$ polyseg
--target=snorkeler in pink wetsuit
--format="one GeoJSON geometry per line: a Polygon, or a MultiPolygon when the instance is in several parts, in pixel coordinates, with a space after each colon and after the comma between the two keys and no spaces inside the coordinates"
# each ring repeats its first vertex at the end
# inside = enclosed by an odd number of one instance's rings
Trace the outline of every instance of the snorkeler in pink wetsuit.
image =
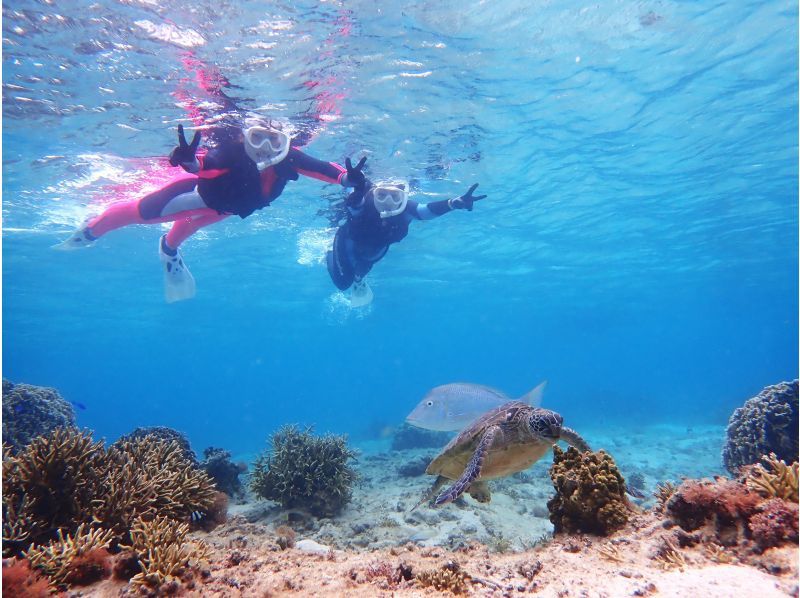
{"type": "Polygon", "coordinates": [[[100,237],[115,229],[132,224],[174,223],[169,232],[160,238],[159,255],[164,268],[166,298],[168,302],[191,298],[195,293],[195,282],[179,251],[180,244],[199,229],[235,214],[244,219],[255,211],[267,206],[281,194],[289,181],[298,180],[300,174],[327,182],[353,187],[363,181],[350,181],[344,168],[336,163],[320,161],[291,146],[288,136],[278,128],[259,119],[248,119],[244,128],[229,125],[217,132],[218,144],[204,153],[197,153],[201,137],[198,131],[188,144],[182,126],[178,127],[178,143],[169,156],[170,165],[185,170],[161,188],[139,199],[112,204],[101,214],[90,219],[68,239],[59,245],[58,249],[71,250],[90,246],[100,237]]]}

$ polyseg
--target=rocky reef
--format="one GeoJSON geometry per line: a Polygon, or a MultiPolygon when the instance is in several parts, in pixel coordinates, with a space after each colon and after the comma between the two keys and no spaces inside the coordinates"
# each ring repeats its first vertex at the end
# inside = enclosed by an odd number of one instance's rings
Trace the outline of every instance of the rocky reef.
{"type": "Polygon", "coordinates": [[[322,437],[314,436],[310,430],[301,431],[295,426],[285,426],[272,435],[270,440],[271,448],[255,462],[251,480],[251,488],[258,497],[277,502],[285,508],[305,510],[317,517],[330,517],[338,514],[351,499],[352,487],[358,476],[350,464],[357,454],[347,446],[346,437],[330,435],[322,437]]]}
{"type": "Polygon", "coordinates": [[[607,535],[627,524],[630,509],[625,493],[626,484],[611,456],[603,451],[582,453],[571,446],[565,453],[558,446],[554,446],[554,462],[550,470],[550,476],[557,494],[547,504],[555,533],[588,533],[600,535],[607,535]]]}
{"type": "Polygon", "coordinates": [[[243,494],[243,488],[239,476],[248,470],[246,463],[235,463],[231,461],[231,453],[221,448],[209,447],[204,450],[204,460],[200,463],[200,467],[209,474],[213,480],[218,490],[225,493],[231,497],[241,498],[243,494]]]}
{"type": "Polygon", "coordinates": [[[3,442],[7,444],[12,452],[16,452],[28,444],[33,438],[47,433],[57,428],[75,427],[76,423],[74,410],[71,404],[60,396],[57,390],[52,388],[23,384],[15,384],[3,378],[2,383],[2,430],[3,442]]]}
{"type": "MultiPolygon", "coordinates": [[[[46,435],[37,437],[15,454],[5,445],[3,453],[2,524],[4,557],[14,557],[9,573],[17,575],[26,567],[34,574],[46,578],[52,590],[59,591],[104,577],[112,567],[105,559],[123,549],[137,546],[137,534],[147,534],[154,524],[160,529],[187,526],[193,514],[210,512],[217,503],[218,494],[209,476],[188,460],[182,447],[175,441],[167,442],[151,436],[119,441],[107,449],[102,442],[93,440],[90,434],[70,428],[59,428],[46,435]],[[28,565],[19,565],[23,558],[28,565]]],[[[138,575],[136,583],[159,585],[172,578],[189,565],[186,550],[172,541],[180,536],[181,528],[170,534],[155,531],[158,554],[134,550],[127,579],[138,575]]],[[[20,582],[34,587],[37,581],[33,578],[20,582]]]]}
{"type": "Polygon", "coordinates": [[[779,458],[789,463],[798,459],[798,380],[766,387],[756,396],[746,401],[742,407],[736,409],[730,418],[727,430],[727,438],[722,454],[724,464],[728,471],[736,475],[742,466],[758,463],[763,456],[773,453],[779,458]]]}

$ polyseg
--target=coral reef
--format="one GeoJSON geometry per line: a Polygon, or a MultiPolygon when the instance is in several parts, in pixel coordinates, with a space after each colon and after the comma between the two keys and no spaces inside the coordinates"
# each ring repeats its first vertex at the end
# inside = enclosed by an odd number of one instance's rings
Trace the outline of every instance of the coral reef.
{"type": "Polygon", "coordinates": [[[15,456],[4,446],[3,463],[3,552],[5,556],[17,554],[31,543],[44,543],[55,538],[58,530],[75,531],[78,525],[85,520],[91,521],[94,505],[93,501],[105,491],[107,460],[102,442],[93,442],[90,433],[64,428],[36,438],[15,456]]]}
{"type": "Polygon", "coordinates": [[[628,519],[629,507],[625,494],[625,482],[610,455],[603,451],[582,453],[571,447],[565,452],[555,445],[554,450],[554,463],[549,472],[557,494],[547,504],[552,522],[556,533],[566,532],[571,533],[579,532],[606,535],[624,526],[628,519]]]}
{"type": "Polygon", "coordinates": [[[278,502],[285,508],[306,510],[316,517],[327,517],[335,515],[350,501],[352,487],[358,476],[349,463],[357,455],[348,447],[344,436],[314,437],[309,429],[302,432],[295,426],[284,426],[271,437],[271,450],[259,457],[256,461],[251,479],[251,489],[260,497],[278,502]]]}
{"type": "Polygon", "coordinates": [[[38,570],[47,578],[54,589],[61,590],[69,589],[73,585],[86,585],[110,576],[109,554],[105,549],[109,547],[112,537],[111,530],[93,529],[84,530],[85,524],[80,524],[74,534],[63,535],[58,529],[58,539],[44,546],[36,546],[24,553],[31,567],[38,570]]]}
{"type": "Polygon", "coordinates": [[[736,409],[729,420],[726,443],[722,454],[724,466],[735,475],[742,466],[756,463],[765,455],[772,453],[789,464],[798,459],[798,380],[766,387],[757,396],[747,400],[743,406],[736,409]]]}
{"type": "Polygon", "coordinates": [[[770,468],[765,468],[760,462],[745,472],[747,485],[764,496],[785,499],[796,503],[798,499],[798,471],[799,465],[797,461],[788,466],[783,460],[779,460],[776,455],[773,453],[763,459],[770,468]]]}
{"type": "Polygon", "coordinates": [[[751,517],[748,524],[753,539],[761,550],[781,545],[785,543],[798,543],[798,506],[796,502],[790,502],[780,499],[770,499],[759,505],[758,512],[751,517]]]}
{"type": "Polygon", "coordinates": [[[200,464],[201,469],[205,470],[212,478],[218,490],[222,491],[231,497],[242,497],[243,491],[242,484],[239,479],[239,475],[247,471],[247,465],[244,463],[232,463],[230,452],[224,450],[220,448],[209,447],[204,450],[204,459],[200,464]]]}
{"type": "Polygon", "coordinates": [[[798,541],[798,509],[796,496],[787,500],[774,493],[765,492],[761,486],[753,489],[753,469],[749,469],[745,476],[736,481],[723,478],[712,480],[687,480],[682,483],[667,502],[666,513],[672,522],[689,532],[698,532],[698,538],[708,543],[712,542],[725,547],[739,547],[748,548],[755,552],[761,552],[768,548],[798,541]]]}
{"type": "Polygon", "coordinates": [[[157,516],[151,521],[146,521],[140,518],[135,521],[130,532],[131,544],[122,546],[124,550],[129,550],[136,555],[140,569],[130,581],[135,585],[157,587],[177,580],[199,561],[207,559],[208,548],[203,542],[186,540],[186,536],[189,530],[188,524],[157,516]]]}
{"type": "Polygon", "coordinates": [[[424,571],[416,575],[415,579],[421,587],[431,587],[439,591],[448,591],[454,594],[463,594],[468,592],[468,583],[471,579],[470,575],[463,571],[458,563],[454,561],[450,561],[438,569],[424,571]]]}
{"type": "Polygon", "coordinates": [[[3,378],[2,383],[2,432],[3,442],[8,444],[13,452],[20,450],[38,436],[46,434],[57,428],[76,426],[74,408],[55,389],[25,384],[15,384],[3,378]]]}
{"type": "Polygon", "coordinates": [[[42,598],[46,598],[51,595],[50,586],[47,580],[36,571],[31,570],[28,560],[11,558],[3,561],[2,576],[2,591],[7,597],[42,598]]]}
{"type": "Polygon", "coordinates": [[[402,450],[424,448],[435,448],[439,449],[445,446],[449,441],[453,435],[451,433],[432,431],[418,428],[405,423],[397,428],[392,438],[391,450],[402,450]]]}
{"type": "Polygon", "coordinates": [[[93,442],[88,432],[82,433],[73,429],[57,429],[49,435],[38,437],[15,456],[4,447],[3,463],[3,551],[5,556],[18,555],[32,544],[41,545],[67,534],[76,535],[82,523],[96,525],[110,531],[113,537],[112,548],[119,542],[127,540],[133,521],[138,518],[152,518],[159,515],[186,522],[193,512],[206,512],[215,505],[216,492],[208,475],[191,464],[178,444],[147,437],[115,444],[106,451],[102,442],[93,442]]]}
{"type": "Polygon", "coordinates": [[[173,441],[178,444],[184,456],[194,467],[200,466],[195,453],[191,448],[190,444],[185,434],[171,428],[164,426],[150,426],[148,427],[138,427],[132,432],[119,438],[112,446],[123,443],[141,439],[148,437],[154,438],[168,443],[173,441]]]}

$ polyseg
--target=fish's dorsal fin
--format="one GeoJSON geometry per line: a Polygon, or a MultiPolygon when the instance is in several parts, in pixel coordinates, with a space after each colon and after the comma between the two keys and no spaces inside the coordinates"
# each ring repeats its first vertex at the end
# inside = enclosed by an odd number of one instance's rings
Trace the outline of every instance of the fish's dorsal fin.
{"type": "Polygon", "coordinates": [[[533,407],[540,407],[541,405],[543,392],[548,382],[545,380],[533,389],[526,394],[522,396],[519,400],[528,404],[533,407]]]}

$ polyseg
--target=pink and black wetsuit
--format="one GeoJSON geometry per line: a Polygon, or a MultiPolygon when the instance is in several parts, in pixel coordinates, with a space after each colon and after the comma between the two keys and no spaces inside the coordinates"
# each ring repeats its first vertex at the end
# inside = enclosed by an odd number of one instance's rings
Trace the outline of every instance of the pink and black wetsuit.
{"type": "Polygon", "coordinates": [[[112,204],[101,214],[88,222],[88,233],[93,238],[97,238],[112,230],[132,224],[175,222],[165,239],[169,247],[175,249],[187,238],[201,228],[219,221],[233,214],[245,218],[257,210],[267,206],[282,193],[288,181],[298,179],[300,174],[330,183],[341,183],[347,171],[336,163],[318,160],[292,147],[284,160],[261,171],[247,155],[242,140],[234,139],[223,142],[203,155],[198,155],[199,170],[177,176],[163,187],[139,199],[112,204]]]}

